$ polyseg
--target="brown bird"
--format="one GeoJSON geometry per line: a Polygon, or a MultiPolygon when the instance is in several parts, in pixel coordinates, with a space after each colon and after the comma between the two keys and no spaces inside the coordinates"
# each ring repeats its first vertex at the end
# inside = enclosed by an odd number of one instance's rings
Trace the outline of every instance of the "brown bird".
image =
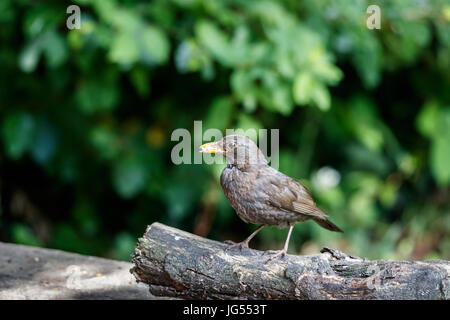
{"type": "Polygon", "coordinates": [[[285,244],[282,250],[278,251],[268,261],[280,256],[284,256],[287,252],[290,236],[295,223],[312,219],[322,227],[332,231],[344,232],[330,221],[325,213],[318,208],[306,188],[298,182],[268,165],[266,158],[254,142],[245,136],[235,135],[229,135],[218,141],[205,144],[200,147],[200,152],[207,153],[219,153],[225,157],[227,165],[220,176],[220,182],[225,194],[231,205],[244,222],[261,225],[246,240],[234,244],[229,248],[237,246],[247,248],[250,240],[265,226],[290,227],[285,244]]]}

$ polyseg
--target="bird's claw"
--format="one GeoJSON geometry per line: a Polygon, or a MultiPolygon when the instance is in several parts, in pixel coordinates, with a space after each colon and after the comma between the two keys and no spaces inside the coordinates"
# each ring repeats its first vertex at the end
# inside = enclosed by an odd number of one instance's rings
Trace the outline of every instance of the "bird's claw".
{"type": "Polygon", "coordinates": [[[244,248],[248,248],[248,243],[245,241],[237,243],[234,242],[230,240],[225,240],[224,243],[229,245],[225,250],[226,252],[235,247],[239,247],[240,251],[241,250],[244,248]]]}
{"type": "Polygon", "coordinates": [[[284,258],[286,254],[286,251],[284,250],[280,250],[276,251],[272,250],[268,250],[264,252],[263,255],[269,254],[273,254],[272,255],[265,263],[267,263],[279,257],[284,258]]]}

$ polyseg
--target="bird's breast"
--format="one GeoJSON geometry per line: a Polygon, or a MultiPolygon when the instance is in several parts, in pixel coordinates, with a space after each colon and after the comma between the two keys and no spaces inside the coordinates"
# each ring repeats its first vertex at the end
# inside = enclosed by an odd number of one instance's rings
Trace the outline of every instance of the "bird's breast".
{"type": "Polygon", "coordinates": [[[231,205],[236,211],[240,216],[246,214],[247,210],[247,206],[245,205],[248,200],[249,194],[251,190],[251,179],[247,173],[239,171],[236,167],[228,167],[223,170],[221,177],[221,184],[225,194],[231,205]]]}
{"type": "Polygon", "coordinates": [[[265,201],[264,197],[258,190],[257,178],[257,173],[253,172],[244,172],[234,167],[228,168],[228,167],[223,170],[221,177],[221,184],[225,195],[231,205],[242,220],[248,223],[272,224],[267,221],[262,221],[268,216],[264,213],[265,207],[264,208],[265,201]]]}

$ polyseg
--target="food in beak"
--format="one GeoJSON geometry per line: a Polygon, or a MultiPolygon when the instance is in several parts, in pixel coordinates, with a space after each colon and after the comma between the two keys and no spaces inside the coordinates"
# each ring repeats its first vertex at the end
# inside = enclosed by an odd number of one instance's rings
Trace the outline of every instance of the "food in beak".
{"type": "Polygon", "coordinates": [[[222,147],[217,144],[213,142],[209,143],[207,143],[200,146],[200,152],[203,153],[224,153],[224,149],[222,147]]]}

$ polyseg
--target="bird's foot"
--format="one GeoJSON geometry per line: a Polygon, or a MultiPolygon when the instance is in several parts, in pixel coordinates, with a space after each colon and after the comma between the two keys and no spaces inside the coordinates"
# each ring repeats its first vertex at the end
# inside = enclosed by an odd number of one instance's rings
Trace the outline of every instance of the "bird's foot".
{"type": "Polygon", "coordinates": [[[242,248],[249,248],[248,243],[247,241],[243,241],[238,243],[236,243],[230,240],[227,240],[223,242],[229,245],[225,250],[226,251],[227,251],[233,248],[238,247],[239,247],[240,250],[242,250],[242,248]]]}
{"type": "Polygon", "coordinates": [[[269,254],[273,254],[272,255],[265,263],[267,263],[277,258],[281,258],[285,257],[286,253],[286,250],[282,249],[284,250],[268,250],[263,253],[263,255],[269,254]]]}

